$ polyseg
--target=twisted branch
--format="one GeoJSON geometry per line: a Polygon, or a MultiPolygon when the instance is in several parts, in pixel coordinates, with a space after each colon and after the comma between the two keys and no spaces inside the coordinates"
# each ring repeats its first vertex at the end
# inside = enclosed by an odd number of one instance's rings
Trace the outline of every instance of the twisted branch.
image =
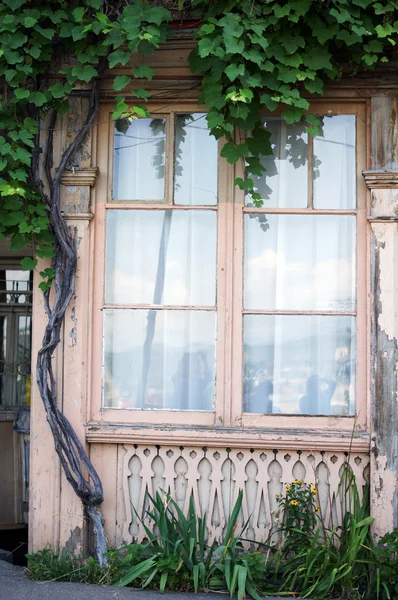
{"type": "MultiPolygon", "coordinates": [[[[55,253],[52,263],[55,273],[53,292],[50,297],[50,290],[44,291],[44,298],[47,322],[42,344],[37,356],[36,377],[37,383],[44,406],[47,420],[51,429],[57,453],[66,478],[82,502],[91,521],[95,536],[96,554],[100,564],[104,564],[107,545],[103,525],[104,521],[99,507],[103,501],[103,488],[99,477],[73,427],[57,405],[57,388],[52,363],[52,358],[61,338],[61,330],[66,310],[75,292],[75,280],[77,264],[77,229],[68,228],[60,210],[60,181],[68,161],[82,143],[89,127],[93,124],[99,109],[99,98],[100,84],[98,79],[93,84],[87,116],[83,125],[67,149],[63,152],[59,166],[54,176],[52,175],[54,140],[55,110],[52,114],[44,165],[49,188],[48,194],[44,191],[39,174],[39,160],[32,161],[32,180],[43,201],[48,207],[51,229],[55,239],[54,247],[55,253]]],[[[40,155],[39,141],[36,156],[40,155]]],[[[105,63],[98,68],[104,68],[105,63]]]]}

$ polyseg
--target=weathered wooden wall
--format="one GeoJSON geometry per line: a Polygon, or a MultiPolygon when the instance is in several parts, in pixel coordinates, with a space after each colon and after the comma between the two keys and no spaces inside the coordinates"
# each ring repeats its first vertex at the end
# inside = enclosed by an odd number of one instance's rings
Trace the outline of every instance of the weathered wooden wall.
{"type": "Polygon", "coordinates": [[[398,98],[393,96],[373,96],[371,103],[371,170],[365,174],[368,185],[371,191],[371,207],[369,219],[371,226],[371,256],[372,288],[371,309],[372,331],[371,363],[372,375],[371,398],[371,432],[372,436],[371,489],[372,514],[376,520],[376,529],[381,535],[398,524],[397,502],[398,498],[397,478],[398,474],[398,399],[397,395],[398,333],[398,136],[398,98]]]}

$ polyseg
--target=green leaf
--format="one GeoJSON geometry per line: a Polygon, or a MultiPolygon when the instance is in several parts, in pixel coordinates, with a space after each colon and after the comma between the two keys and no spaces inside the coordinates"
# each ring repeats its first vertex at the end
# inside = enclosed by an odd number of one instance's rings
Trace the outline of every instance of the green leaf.
{"type": "Polygon", "coordinates": [[[25,148],[19,147],[14,150],[13,155],[15,159],[15,160],[20,161],[28,166],[30,166],[31,162],[31,154],[25,148]]]}
{"type": "Polygon", "coordinates": [[[128,85],[131,83],[131,78],[127,76],[121,75],[122,76],[118,76],[114,79],[114,83],[113,86],[114,90],[119,91],[123,89],[128,85]]]}
{"type": "Polygon", "coordinates": [[[199,40],[197,47],[199,56],[202,58],[209,56],[213,51],[217,44],[217,40],[213,38],[207,38],[207,37],[199,40]]]}
{"type": "Polygon", "coordinates": [[[327,50],[320,48],[314,48],[309,52],[303,54],[303,63],[311,69],[314,69],[315,71],[323,69],[331,69],[332,65],[330,61],[331,55],[327,50]]]}
{"type": "Polygon", "coordinates": [[[30,102],[34,104],[38,107],[42,106],[47,102],[47,98],[44,93],[40,92],[34,92],[30,94],[29,101],[30,102]]]}
{"type": "Polygon", "coordinates": [[[298,122],[301,118],[303,114],[303,109],[298,107],[290,107],[282,112],[281,117],[287,122],[285,123],[292,124],[298,122]]]}
{"type": "Polygon", "coordinates": [[[21,260],[21,263],[22,269],[27,271],[34,270],[38,263],[37,259],[29,257],[26,257],[21,260]]]}
{"type": "Polygon", "coordinates": [[[17,99],[22,100],[20,99],[25,99],[29,97],[31,93],[30,91],[24,88],[16,88],[14,92],[17,99]]]}
{"type": "Polygon", "coordinates": [[[219,112],[213,109],[208,112],[206,117],[209,128],[214,129],[212,128],[218,127],[222,124],[224,120],[224,116],[219,112]]]}
{"type": "Polygon", "coordinates": [[[208,35],[214,32],[215,28],[215,25],[211,23],[206,24],[202,25],[198,33],[201,37],[205,35],[208,35]]]}
{"type": "Polygon", "coordinates": [[[244,50],[245,46],[243,40],[240,40],[235,37],[229,36],[225,36],[224,38],[225,48],[227,53],[230,54],[241,54],[244,50]]]}
{"type": "Polygon", "coordinates": [[[154,70],[150,67],[147,65],[143,64],[138,67],[134,67],[132,70],[133,73],[136,78],[145,78],[149,80],[151,80],[154,74],[154,70]]]}
{"type": "Polygon", "coordinates": [[[12,65],[20,63],[24,61],[24,57],[18,52],[4,49],[4,56],[7,62],[8,63],[12,65]]]}
{"type": "Polygon", "coordinates": [[[150,114],[146,108],[139,105],[136,105],[132,107],[132,111],[139,117],[149,117],[150,115],[150,114]]]}
{"type": "Polygon", "coordinates": [[[223,34],[226,36],[240,37],[244,32],[244,28],[241,23],[241,17],[235,13],[229,12],[222,18],[218,21],[218,25],[224,28],[225,33],[223,34]]]}
{"type": "Polygon", "coordinates": [[[131,57],[131,52],[127,52],[119,49],[115,51],[110,53],[108,57],[109,67],[111,69],[115,67],[116,65],[120,64],[124,65],[128,62],[131,57]]]}
{"type": "Polygon", "coordinates": [[[19,232],[22,233],[31,233],[33,229],[33,226],[24,221],[25,222],[20,223],[19,226],[19,232]]]}
{"type": "Polygon", "coordinates": [[[86,81],[84,82],[89,83],[92,79],[98,75],[97,70],[91,65],[87,65],[83,66],[77,66],[73,67],[72,71],[72,75],[76,76],[79,80],[86,81]]]}
{"type": "Polygon", "coordinates": [[[55,256],[55,252],[53,246],[51,246],[47,244],[44,244],[39,246],[36,250],[36,254],[41,258],[51,258],[55,256]]]}
{"type": "Polygon", "coordinates": [[[128,105],[124,102],[124,97],[120,97],[116,99],[116,104],[112,117],[115,120],[119,119],[120,117],[125,116],[129,113],[129,109],[128,105]]]}
{"type": "Polygon", "coordinates": [[[290,8],[289,3],[285,4],[287,5],[281,6],[279,4],[275,4],[275,5],[273,9],[276,16],[279,19],[290,14],[291,9],[290,8]]]}
{"type": "Polygon", "coordinates": [[[44,293],[45,292],[49,289],[51,288],[52,283],[49,279],[48,281],[44,281],[40,282],[38,286],[40,290],[44,293]]]}
{"type": "Polygon", "coordinates": [[[251,178],[247,178],[244,180],[241,178],[236,178],[234,181],[234,185],[238,186],[242,191],[245,191],[252,190],[254,186],[254,182],[251,178]]]}
{"type": "Polygon", "coordinates": [[[243,157],[248,154],[248,148],[246,144],[237,144],[231,141],[226,143],[222,149],[220,154],[224,158],[231,164],[233,164],[243,157]]]}
{"type": "Polygon", "coordinates": [[[75,22],[80,23],[82,20],[85,12],[85,8],[83,7],[76,7],[72,12],[75,22]]]}
{"type": "Polygon", "coordinates": [[[153,7],[147,12],[146,16],[146,20],[149,22],[154,23],[159,26],[163,23],[171,20],[172,18],[170,11],[163,7],[153,7]]]}
{"type": "Polygon", "coordinates": [[[25,0],[3,0],[4,4],[5,4],[14,11],[18,10],[25,2],[25,0]]]}
{"type": "Polygon", "coordinates": [[[50,92],[55,99],[63,98],[65,96],[72,90],[72,86],[68,83],[63,83],[59,82],[54,85],[50,87],[48,91],[50,92]]]}
{"type": "Polygon", "coordinates": [[[131,91],[136,98],[140,98],[146,100],[150,97],[151,93],[146,90],[142,88],[138,88],[131,91]]]}
{"type": "Polygon", "coordinates": [[[40,276],[44,278],[45,277],[50,278],[54,278],[55,276],[55,270],[56,269],[49,267],[40,272],[40,276]]]}
{"type": "Polygon", "coordinates": [[[55,34],[55,29],[49,28],[45,28],[45,29],[37,25],[35,27],[35,31],[39,33],[44,37],[49,40],[52,40],[55,34]]]}
{"type": "Polygon", "coordinates": [[[36,18],[29,16],[28,16],[24,18],[24,23],[25,27],[30,28],[34,26],[37,22],[38,21],[36,18]]]}
{"type": "Polygon", "coordinates": [[[225,69],[225,73],[230,80],[230,81],[234,81],[239,75],[244,75],[245,71],[245,68],[243,64],[240,64],[232,63],[225,69]]]}

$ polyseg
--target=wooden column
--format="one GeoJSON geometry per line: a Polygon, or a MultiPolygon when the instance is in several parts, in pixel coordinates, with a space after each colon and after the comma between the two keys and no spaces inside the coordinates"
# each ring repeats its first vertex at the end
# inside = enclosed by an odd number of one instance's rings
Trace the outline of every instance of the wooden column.
{"type": "MultiPolygon", "coordinates": [[[[75,294],[66,312],[62,340],[56,352],[56,373],[58,389],[58,402],[85,447],[85,427],[87,420],[88,336],[90,321],[90,304],[88,300],[90,291],[90,242],[89,229],[92,216],[90,212],[90,188],[94,185],[98,170],[94,168],[77,168],[66,172],[62,178],[61,200],[67,224],[76,231],[78,242],[78,257],[75,294]]],[[[45,417],[41,399],[36,386],[34,386],[32,406],[32,457],[31,474],[32,490],[30,508],[30,551],[35,551],[50,544],[56,552],[62,551],[72,554],[83,554],[86,543],[86,521],[81,501],[76,495],[60,469],[58,457],[55,452],[53,439],[45,417]]],[[[34,306],[34,359],[41,342],[45,323],[42,295],[38,289],[39,277],[36,276],[34,306]]]]}
{"type": "Polygon", "coordinates": [[[371,99],[371,171],[364,172],[365,179],[371,194],[371,203],[369,219],[371,227],[371,298],[372,316],[371,343],[371,427],[372,441],[371,464],[371,513],[375,519],[374,532],[380,536],[398,524],[398,488],[397,484],[398,468],[398,389],[397,376],[398,354],[398,151],[398,98],[382,96],[371,99]]]}

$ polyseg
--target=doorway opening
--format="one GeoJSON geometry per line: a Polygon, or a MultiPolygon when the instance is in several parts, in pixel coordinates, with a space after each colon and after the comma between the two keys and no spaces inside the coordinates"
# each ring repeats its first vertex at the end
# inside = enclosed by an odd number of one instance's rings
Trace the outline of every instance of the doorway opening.
{"type": "Polygon", "coordinates": [[[32,321],[32,287],[33,273],[22,270],[19,264],[6,259],[0,261],[0,483],[0,550],[12,551],[13,562],[17,564],[23,562],[26,549],[29,503],[30,412],[31,386],[31,343],[32,321]]]}

